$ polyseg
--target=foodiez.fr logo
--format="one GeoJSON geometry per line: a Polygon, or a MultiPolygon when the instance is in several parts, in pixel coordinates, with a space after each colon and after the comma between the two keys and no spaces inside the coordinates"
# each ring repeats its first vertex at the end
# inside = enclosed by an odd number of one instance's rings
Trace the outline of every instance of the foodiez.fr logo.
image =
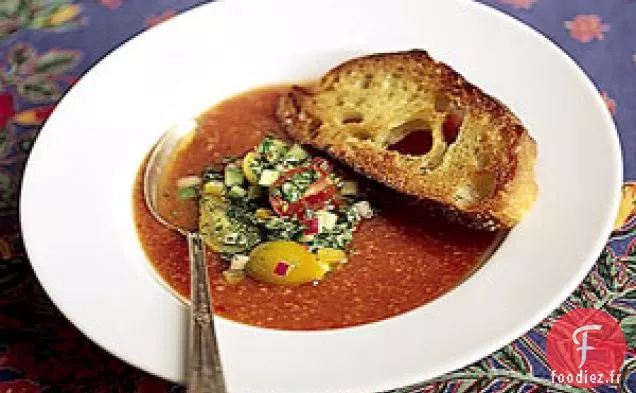
{"type": "Polygon", "coordinates": [[[552,327],[548,335],[546,347],[547,358],[552,369],[551,374],[552,382],[587,388],[608,384],[616,384],[620,378],[619,372],[624,361],[626,350],[626,344],[624,335],[619,325],[610,315],[602,311],[594,309],[581,308],[570,311],[558,319],[552,327]]]}

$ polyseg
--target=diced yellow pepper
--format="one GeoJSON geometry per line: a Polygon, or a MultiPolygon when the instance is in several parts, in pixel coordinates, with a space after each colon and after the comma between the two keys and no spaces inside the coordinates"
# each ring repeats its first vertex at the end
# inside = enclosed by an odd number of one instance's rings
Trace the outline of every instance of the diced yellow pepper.
{"type": "Polygon", "coordinates": [[[252,151],[247,153],[242,162],[242,168],[246,178],[250,183],[254,184],[258,184],[258,176],[254,172],[250,164],[255,161],[258,155],[252,151]]]}
{"type": "Polygon", "coordinates": [[[310,252],[303,246],[292,241],[284,240],[278,240],[262,243],[253,250],[246,266],[246,273],[254,279],[274,284],[289,285],[296,285],[321,280],[327,271],[318,262],[315,255],[310,252]]]}
{"type": "Polygon", "coordinates": [[[346,262],[347,256],[345,252],[341,250],[337,249],[329,248],[321,248],[316,251],[316,255],[318,262],[329,270],[333,269],[335,266],[346,262]]]}
{"type": "Polygon", "coordinates": [[[220,196],[224,193],[225,187],[223,183],[219,181],[209,181],[211,182],[206,182],[204,185],[204,193],[215,196],[220,196]]]}

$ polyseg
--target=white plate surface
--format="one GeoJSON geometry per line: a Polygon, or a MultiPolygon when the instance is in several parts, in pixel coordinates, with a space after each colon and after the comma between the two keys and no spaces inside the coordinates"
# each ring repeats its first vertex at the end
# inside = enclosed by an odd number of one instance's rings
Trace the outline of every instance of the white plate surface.
{"type": "Polygon", "coordinates": [[[511,107],[522,119],[538,142],[537,176],[541,194],[528,216],[510,235],[488,263],[460,287],[432,303],[386,321],[348,329],[314,332],[289,332],[256,328],[218,319],[218,336],[231,393],[373,392],[418,382],[471,363],[504,345],[533,327],[573,290],[593,264],[608,236],[617,206],[622,169],[615,127],[592,83],[570,59],[546,39],[516,21],[477,3],[459,0],[341,1],[231,1],[199,7],[136,37],[106,57],[83,78],[62,101],[42,131],[32,152],[24,178],[21,215],[25,242],[36,273],[50,296],[67,317],[92,340],[131,364],[171,380],[183,379],[187,309],[153,278],[135,232],[132,217],[131,189],[139,163],[158,137],[171,124],[195,115],[227,96],[264,84],[297,81],[317,76],[346,58],[374,52],[423,48],[511,107]]]}

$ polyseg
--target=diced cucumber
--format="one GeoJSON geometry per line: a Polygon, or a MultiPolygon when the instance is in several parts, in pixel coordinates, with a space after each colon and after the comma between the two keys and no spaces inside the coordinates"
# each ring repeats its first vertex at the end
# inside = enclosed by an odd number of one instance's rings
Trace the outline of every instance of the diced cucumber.
{"type": "Polygon", "coordinates": [[[228,283],[233,284],[237,284],[244,280],[246,276],[246,273],[242,270],[238,270],[231,269],[223,271],[223,276],[228,283]]]}
{"type": "Polygon", "coordinates": [[[240,254],[236,254],[232,256],[230,267],[231,270],[242,270],[246,267],[245,266],[249,260],[249,257],[246,255],[240,254]]]}
{"type": "Polygon", "coordinates": [[[268,169],[264,169],[261,174],[259,181],[259,185],[263,186],[268,187],[274,183],[278,178],[281,174],[277,171],[268,169]]]}
{"type": "Polygon", "coordinates": [[[308,243],[312,242],[315,238],[317,236],[313,235],[310,235],[304,234],[300,237],[299,241],[303,243],[308,243]]]}
{"type": "Polygon", "coordinates": [[[242,169],[235,165],[231,164],[225,167],[224,176],[224,182],[227,187],[231,187],[237,185],[242,185],[244,179],[244,175],[242,169]]]}
{"type": "Polygon", "coordinates": [[[358,213],[361,217],[367,219],[372,217],[374,213],[368,201],[359,201],[354,204],[353,207],[358,213]]]}
{"type": "Polygon", "coordinates": [[[287,151],[286,156],[285,155],[286,160],[301,161],[306,160],[309,156],[309,155],[299,144],[295,144],[287,151]]]}
{"type": "Polygon", "coordinates": [[[316,216],[319,220],[320,232],[333,229],[336,224],[338,217],[336,214],[325,211],[316,211],[316,216]]]}
{"type": "Polygon", "coordinates": [[[191,187],[183,187],[178,189],[177,192],[179,199],[184,200],[190,199],[194,199],[198,197],[198,189],[195,185],[191,187]]]}
{"type": "Polygon", "coordinates": [[[247,191],[243,188],[240,186],[236,185],[231,187],[228,193],[228,196],[232,198],[242,198],[246,196],[247,195],[247,191]]]}

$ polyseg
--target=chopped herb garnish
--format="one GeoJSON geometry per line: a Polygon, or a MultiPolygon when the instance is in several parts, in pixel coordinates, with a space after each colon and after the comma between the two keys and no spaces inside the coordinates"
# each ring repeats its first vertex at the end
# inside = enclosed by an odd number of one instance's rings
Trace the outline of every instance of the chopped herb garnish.
{"type": "Polygon", "coordinates": [[[314,158],[299,145],[291,146],[268,135],[255,149],[243,158],[225,157],[209,167],[202,173],[202,184],[196,187],[189,187],[178,190],[181,199],[191,199],[202,195],[200,226],[208,244],[216,251],[221,252],[221,259],[229,264],[235,256],[247,257],[255,247],[265,242],[280,241],[293,241],[315,254],[319,249],[329,249],[344,256],[349,248],[354,232],[362,219],[370,216],[371,209],[367,203],[360,200],[356,183],[343,181],[332,169],[330,164],[324,159],[314,158]]]}

